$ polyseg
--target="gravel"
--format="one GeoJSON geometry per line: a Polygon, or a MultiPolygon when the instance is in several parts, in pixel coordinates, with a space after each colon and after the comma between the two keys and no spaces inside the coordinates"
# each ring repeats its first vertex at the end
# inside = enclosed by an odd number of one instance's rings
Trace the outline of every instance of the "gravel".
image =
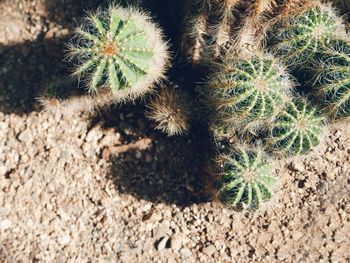
{"type": "MultiPolygon", "coordinates": [[[[118,119],[108,120],[114,124],[107,127],[101,120],[92,126],[88,116],[75,116],[74,120],[61,116],[34,112],[22,115],[0,113],[1,132],[0,137],[1,152],[0,157],[0,262],[52,261],[73,262],[102,261],[135,262],[179,261],[194,262],[233,262],[264,262],[345,262],[350,260],[349,244],[350,236],[350,198],[349,194],[350,156],[350,130],[344,125],[334,126],[327,135],[326,143],[309,156],[279,162],[278,173],[281,178],[280,190],[274,200],[256,214],[241,214],[222,207],[218,203],[201,201],[192,192],[178,189],[174,185],[181,185],[186,190],[186,179],[198,173],[189,169],[186,156],[173,158],[180,149],[190,138],[183,138],[180,144],[176,138],[159,137],[155,132],[140,138],[148,126],[141,128],[129,118],[132,136],[126,135],[118,127],[118,119]],[[102,150],[109,151],[109,158],[104,158],[102,150]],[[146,162],[146,155],[152,156],[152,162],[146,162]],[[135,157],[135,152],[141,152],[141,157],[135,157]],[[116,146],[123,146],[122,152],[116,146]]],[[[193,188],[202,196],[195,183],[193,188]]]]}
{"type": "MultiPolygon", "coordinates": [[[[4,2],[14,4],[6,10],[6,16],[13,15],[15,23],[7,25],[6,32],[0,32],[0,45],[12,45],[14,41],[33,41],[30,45],[21,45],[0,52],[0,89],[6,87],[6,94],[0,94],[0,262],[173,262],[350,262],[350,131],[348,123],[334,125],[327,131],[326,142],[308,156],[278,162],[277,170],[280,180],[279,193],[256,214],[239,213],[223,207],[215,201],[208,200],[203,177],[203,146],[198,142],[202,132],[194,130],[189,137],[169,138],[153,131],[151,125],[144,119],[142,106],[125,106],[98,113],[94,116],[80,115],[68,116],[37,111],[34,103],[29,105],[17,98],[29,96],[32,100],[37,95],[33,86],[43,81],[42,76],[53,73],[45,59],[49,55],[55,65],[56,48],[63,44],[58,40],[69,33],[69,24],[79,9],[73,0],[62,1],[27,1],[17,0],[0,2],[0,12],[4,2]],[[45,39],[52,38],[52,46],[43,43],[45,39]],[[20,86],[21,92],[14,90],[20,86]],[[69,15],[64,10],[72,11],[69,15]]],[[[0,26],[4,24],[2,15],[0,19],[0,26]]],[[[86,9],[92,6],[87,3],[86,9]]]]}

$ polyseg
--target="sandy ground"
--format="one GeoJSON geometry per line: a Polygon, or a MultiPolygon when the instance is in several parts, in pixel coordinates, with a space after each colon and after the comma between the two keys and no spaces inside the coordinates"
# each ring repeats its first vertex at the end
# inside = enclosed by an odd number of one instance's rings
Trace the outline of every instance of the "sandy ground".
{"type": "MultiPolygon", "coordinates": [[[[201,132],[194,128],[190,137],[170,138],[153,131],[150,123],[145,120],[142,105],[118,107],[92,116],[80,115],[71,116],[38,111],[35,99],[51,77],[65,73],[65,66],[59,63],[62,55],[56,54],[69,30],[69,19],[59,16],[60,12],[48,12],[48,5],[43,5],[44,1],[15,1],[22,7],[17,9],[5,2],[0,2],[0,10],[13,18],[11,26],[0,17],[0,27],[7,29],[0,36],[0,262],[228,262],[350,262],[350,125],[339,124],[332,127],[326,134],[325,144],[308,156],[293,160],[279,161],[277,172],[281,179],[279,191],[274,200],[256,214],[237,213],[210,201],[204,191],[202,161],[204,148],[200,142],[201,132]]],[[[62,1],[73,14],[79,14],[80,6],[69,4],[75,1],[62,1]]],[[[63,10],[61,3],[55,10],[63,10]]]]}

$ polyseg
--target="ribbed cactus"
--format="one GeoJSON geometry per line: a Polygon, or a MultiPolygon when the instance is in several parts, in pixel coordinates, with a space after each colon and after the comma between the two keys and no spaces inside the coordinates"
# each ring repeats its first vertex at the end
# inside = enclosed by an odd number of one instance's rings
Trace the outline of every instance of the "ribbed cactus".
{"type": "Polygon", "coordinates": [[[274,32],[274,44],[273,49],[277,56],[281,57],[290,68],[295,68],[299,66],[304,66],[311,62],[319,51],[331,40],[345,34],[345,28],[342,20],[337,15],[334,9],[329,5],[321,4],[316,1],[311,0],[309,5],[300,10],[296,10],[290,15],[280,24],[278,29],[274,32]]]}
{"type": "Polygon", "coordinates": [[[181,135],[187,133],[190,125],[190,119],[192,114],[191,106],[191,102],[189,96],[179,89],[177,85],[171,83],[166,86],[162,86],[158,94],[155,95],[147,105],[149,109],[147,113],[147,117],[151,120],[156,123],[156,129],[157,129],[171,136],[176,135],[181,135]]]}
{"type": "Polygon", "coordinates": [[[243,147],[236,147],[231,153],[223,157],[222,165],[223,169],[219,185],[218,196],[221,202],[230,207],[237,208],[247,208],[253,210],[257,210],[264,201],[270,200],[273,194],[273,189],[278,180],[275,174],[273,164],[268,162],[263,158],[261,150],[259,149],[248,150],[243,147]]]}
{"type": "Polygon", "coordinates": [[[107,12],[100,11],[95,14],[90,14],[85,21],[76,31],[76,37],[74,43],[70,47],[69,57],[77,59],[78,63],[77,68],[74,75],[78,77],[84,76],[87,77],[87,85],[90,92],[96,92],[107,86],[116,101],[123,100],[134,99],[141,96],[152,89],[153,83],[159,81],[162,77],[168,60],[167,45],[163,40],[161,31],[150,20],[148,16],[134,9],[111,6],[107,12]]]}
{"type": "Polygon", "coordinates": [[[310,152],[310,150],[319,144],[322,131],[323,118],[316,113],[316,109],[309,105],[305,99],[301,98],[297,98],[292,102],[288,103],[283,111],[278,115],[273,123],[272,123],[269,141],[272,149],[278,153],[285,155],[291,155],[306,154],[310,152]]]}
{"type": "Polygon", "coordinates": [[[284,101],[288,100],[288,94],[293,85],[283,67],[271,55],[257,55],[243,59],[239,59],[227,57],[208,78],[208,82],[204,90],[206,96],[210,105],[213,107],[215,122],[222,126],[224,130],[246,130],[251,131],[259,126],[267,120],[275,116],[280,110],[283,105],[284,101]]]}
{"type": "Polygon", "coordinates": [[[350,39],[332,40],[327,46],[327,49],[324,50],[315,64],[315,89],[317,101],[321,103],[325,112],[332,118],[338,119],[339,118],[345,118],[350,117],[350,39]]]}

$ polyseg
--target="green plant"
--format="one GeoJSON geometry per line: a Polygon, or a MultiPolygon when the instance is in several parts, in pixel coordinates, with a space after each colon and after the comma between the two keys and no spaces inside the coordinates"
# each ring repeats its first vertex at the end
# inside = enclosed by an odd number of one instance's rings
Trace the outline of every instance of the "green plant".
{"type": "Polygon", "coordinates": [[[288,94],[292,88],[293,84],[284,69],[275,58],[269,55],[256,55],[251,57],[241,59],[226,57],[222,63],[219,63],[217,67],[208,78],[208,82],[204,90],[205,95],[209,104],[215,112],[213,116],[215,125],[221,130],[225,130],[229,132],[232,130],[243,130],[251,131],[260,127],[263,123],[277,115],[286,100],[288,100],[288,94]]]}
{"type": "Polygon", "coordinates": [[[178,86],[174,84],[169,85],[161,87],[159,92],[153,97],[147,105],[149,109],[146,115],[151,120],[156,123],[156,129],[157,129],[169,135],[169,136],[187,134],[190,125],[191,111],[191,104],[190,99],[187,94],[180,90],[178,86]]]}
{"type": "Polygon", "coordinates": [[[289,102],[281,113],[277,115],[271,127],[269,143],[274,152],[278,152],[284,155],[290,155],[307,154],[314,147],[319,144],[322,131],[323,118],[316,113],[316,109],[310,106],[304,98],[296,98],[293,102],[289,102]]]}
{"type": "Polygon", "coordinates": [[[317,1],[310,1],[310,4],[306,5],[302,9],[296,10],[280,23],[277,30],[275,28],[273,50],[277,56],[284,60],[286,64],[292,68],[296,68],[300,66],[305,66],[314,60],[318,52],[331,40],[345,34],[345,28],[342,19],[338,17],[334,9],[329,5],[321,4],[317,1]]]}
{"type": "Polygon", "coordinates": [[[337,39],[330,42],[320,55],[314,66],[315,88],[317,100],[321,103],[325,113],[333,119],[350,118],[350,39],[337,39]]]}
{"type": "Polygon", "coordinates": [[[272,198],[273,192],[273,188],[276,184],[278,180],[275,174],[273,164],[265,160],[260,149],[249,150],[242,147],[235,147],[235,149],[231,151],[231,153],[222,157],[222,172],[220,176],[219,190],[218,193],[219,200],[227,206],[240,209],[241,208],[247,208],[253,210],[257,210],[262,203],[272,198]]]}
{"type": "Polygon", "coordinates": [[[111,6],[107,11],[99,11],[94,14],[89,14],[80,27],[76,29],[76,36],[73,42],[69,47],[69,58],[74,59],[78,61],[74,76],[79,78],[83,76],[87,78],[87,86],[90,92],[95,93],[107,88],[110,92],[110,97],[113,97],[114,101],[132,100],[137,98],[152,90],[153,84],[163,78],[163,74],[165,70],[168,60],[167,44],[163,41],[161,31],[156,25],[152,23],[147,15],[134,9],[111,6]]]}

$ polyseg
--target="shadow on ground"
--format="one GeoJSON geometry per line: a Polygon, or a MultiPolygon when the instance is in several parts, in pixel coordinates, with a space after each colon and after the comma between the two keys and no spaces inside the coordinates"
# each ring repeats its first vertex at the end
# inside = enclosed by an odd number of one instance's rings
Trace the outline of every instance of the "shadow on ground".
{"type": "Polygon", "coordinates": [[[142,113],[144,109],[143,106],[138,105],[136,106],[127,106],[103,113],[98,114],[93,122],[98,122],[104,129],[115,129],[115,132],[119,132],[124,140],[120,146],[111,147],[102,151],[101,158],[109,159],[110,165],[110,172],[109,177],[113,182],[118,192],[132,195],[139,199],[144,199],[156,203],[164,203],[173,204],[184,206],[208,201],[209,197],[204,188],[205,184],[204,179],[204,169],[202,165],[205,155],[207,146],[204,139],[207,135],[204,128],[194,127],[191,131],[191,135],[168,137],[158,132],[154,131],[149,122],[145,122],[145,119],[142,113]]]}
{"type": "Polygon", "coordinates": [[[0,40],[0,112],[9,113],[22,114],[37,110],[37,98],[42,95],[50,84],[59,80],[62,82],[69,82],[70,69],[70,65],[64,61],[66,47],[65,45],[70,37],[69,34],[71,26],[74,25],[74,19],[78,19],[83,15],[84,11],[94,7],[97,4],[87,4],[95,1],[85,1],[84,6],[81,0],[72,0],[55,1],[51,0],[38,1],[36,6],[30,8],[29,1],[24,4],[18,0],[1,2],[0,10],[10,10],[2,16],[3,22],[0,17],[0,24],[3,30],[6,27],[10,33],[17,34],[16,39],[5,45],[7,39],[2,39],[3,43],[0,40]],[[21,38],[21,34],[26,35],[27,38],[21,38]],[[41,2],[40,8],[41,12],[37,11],[41,2]],[[36,38],[32,41],[27,39],[36,38]],[[32,31],[36,33],[29,33],[32,31]]]}

